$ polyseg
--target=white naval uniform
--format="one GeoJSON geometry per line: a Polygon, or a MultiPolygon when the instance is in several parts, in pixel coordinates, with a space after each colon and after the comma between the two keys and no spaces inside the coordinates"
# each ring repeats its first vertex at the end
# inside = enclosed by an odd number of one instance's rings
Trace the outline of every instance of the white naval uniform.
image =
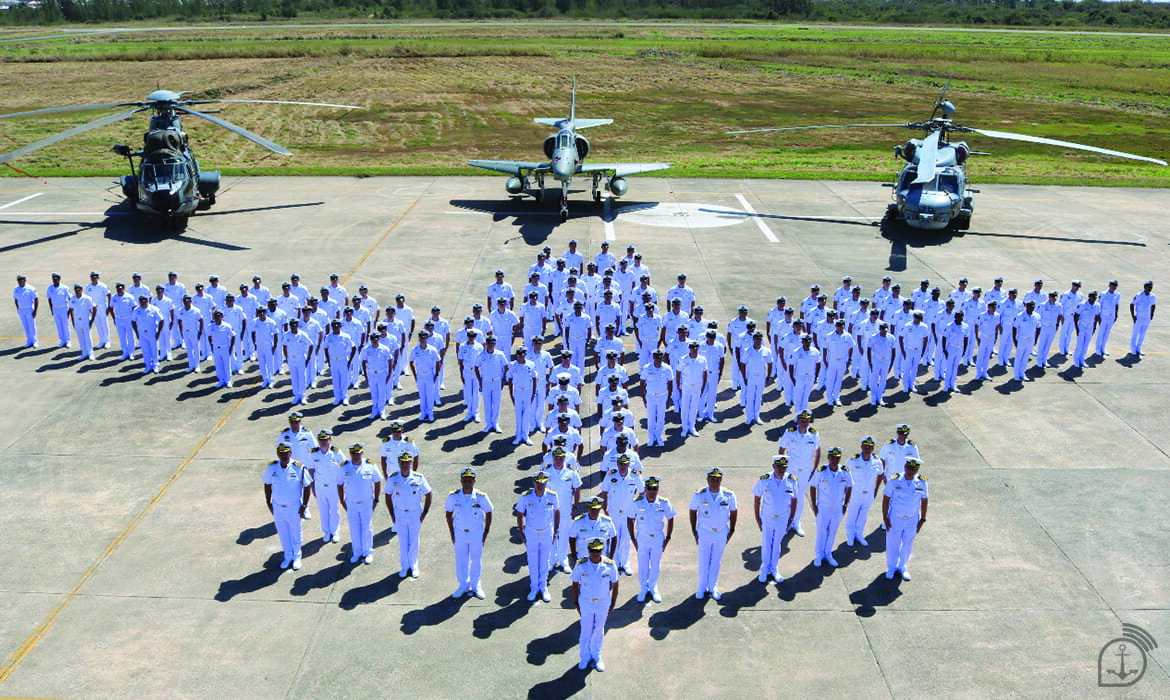
{"type": "Polygon", "coordinates": [[[326,351],[329,362],[331,382],[333,394],[333,405],[343,404],[348,401],[348,391],[351,383],[349,373],[351,355],[355,350],[355,343],[351,337],[343,332],[329,334],[325,340],[326,351]]]}
{"type": "Polygon", "coordinates": [[[1046,303],[1037,307],[1035,311],[1039,315],[1041,323],[1040,335],[1037,341],[1036,350],[1037,363],[1039,367],[1047,367],[1052,343],[1056,338],[1058,331],[1058,327],[1063,317],[1063,309],[1058,303],[1046,303]]]}
{"type": "Polygon", "coordinates": [[[705,487],[696,491],[690,502],[690,510],[697,513],[696,525],[698,537],[698,581],[697,596],[716,591],[722,556],[729,537],[730,521],[730,513],[739,510],[734,492],[724,489],[714,492],[705,487]]]}
{"type": "Polygon", "coordinates": [[[851,472],[853,479],[853,490],[845,518],[845,544],[857,542],[865,544],[864,537],[868,514],[875,497],[877,480],[884,472],[883,464],[875,451],[867,461],[860,452],[856,454],[843,466],[851,472]]]}
{"type": "MultiPolygon", "coordinates": [[[[94,323],[97,327],[98,335],[98,347],[107,347],[110,341],[108,314],[110,291],[104,283],[98,281],[97,285],[92,283],[85,286],[83,294],[88,297],[94,302],[96,313],[94,323]]],[[[176,303],[181,307],[181,301],[176,303]]]]}
{"type": "Polygon", "coordinates": [[[392,474],[386,479],[385,492],[391,503],[395,528],[399,541],[400,571],[404,574],[409,571],[419,575],[419,539],[425,496],[433,491],[424,476],[416,472],[411,472],[403,478],[400,470],[392,474]]]}
{"type": "Polygon", "coordinates": [[[480,386],[480,391],[483,399],[485,432],[500,431],[499,424],[499,417],[502,389],[508,365],[508,360],[505,354],[497,349],[491,352],[485,348],[480,354],[476,361],[476,368],[480,386]]]}
{"type": "Polygon", "coordinates": [[[568,573],[570,564],[567,558],[569,550],[569,532],[573,517],[574,499],[582,485],[582,480],[577,470],[568,464],[572,455],[566,455],[565,465],[559,469],[551,465],[551,453],[545,457],[550,458],[550,466],[542,466],[540,471],[549,476],[548,488],[557,491],[560,511],[560,524],[550,551],[549,568],[561,565],[568,573]]]}
{"type": "Polygon", "coordinates": [[[1016,319],[1023,310],[1023,305],[1017,301],[1013,301],[1010,297],[999,305],[997,310],[1000,320],[1000,338],[997,352],[999,365],[1006,368],[1011,360],[1014,343],[1013,333],[1015,326],[1016,319]]]}
{"type": "Polygon", "coordinates": [[[517,361],[508,365],[507,374],[514,410],[515,429],[514,444],[526,443],[531,444],[529,434],[535,420],[531,413],[534,409],[535,386],[538,380],[537,371],[532,361],[524,360],[523,362],[517,361]]]}
{"type": "Polygon", "coordinates": [[[887,481],[904,472],[905,462],[909,459],[921,459],[918,447],[914,440],[908,438],[904,444],[899,444],[896,439],[889,440],[877,454],[884,467],[884,477],[887,481]]]}
{"type": "Polygon", "coordinates": [[[571,580],[578,585],[578,597],[577,602],[581,618],[580,623],[580,660],[583,664],[591,661],[600,661],[605,626],[613,596],[612,587],[618,585],[618,574],[614,561],[604,557],[596,565],[587,558],[579,559],[573,569],[571,580]]]}
{"type": "Polygon", "coordinates": [[[841,387],[855,344],[853,337],[848,332],[834,333],[827,335],[824,351],[826,357],[825,370],[826,400],[832,405],[840,403],[840,393],[841,387]]]}
{"type": "MultiPolygon", "coordinates": [[[[276,322],[266,316],[264,319],[257,318],[251,325],[251,332],[253,336],[253,343],[256,350],[257,362],[263,388],[270,388],[273,376],[276,370],[277,362],[275,354],[279,344],[279,327],[276,322]]],[[[189,365],[193,362],[197,362],[198,354],[188,352],[189,365]]]]}
{"type": "Polygon", "coordinates": [[[272,487],[271,500],[274,521],[284,554],[284,565],[301,560],[302,532],[300,510],[303,503],[304,489],[312,484],[313,478],[307,469],[300,463],[290,459],[288,465],[282,467],[278,460],[267,465],[262,482],[272,487]]]}
{"type": "Polygon", "coordinates": [[[1058,302],[1062,308],[1062,326],[1059,337],[1059,346],[1060,354],[1067,356],[1069,353],[1074,323],[1074,315],[1082,304],[1086,301],[1086,296],[1078,291],[1074,291],[1070,289],[1059,296],[1058,302]]]}
{"type": "Polygon", "coordinates": [[[371,399],[371,418],[380,418],[388,404],[390,395],[390,375],[392,370],[391,363],[393,355],[391,350],[380,342],[377,347],[370,345],[364,348],[362,352],[362,361],[365,368],[371,399]]]}
{"type": "Polygon", "coordinates": [[[761,565],[760,574],[764,576],[771,574],[778,582],[784,580],[778,571],[778,563],[782,553],[783,538],[790,527],[798,491],[800,487],[797,478],[786,472],[782,478],[776,478],[773,471],[761,476],[752,489],[752,495],[761,499],[760,517],[761,521],[761,565]]]}
{"type": "Polygon", "coordinates": [[[135,305],[132,316],[134,326],[137,330],[139,342],[141,346],[144,365],[143,373],[158,373],[159,342],[161,338],[160,327],[163,323],[162,315],[157,308],[148,304],[145,308],[135,305]]]}
{"type": "Polygon", "coordinates": [[[600,491],[606,494],[606,510],[616,529],[616,541],[613,557],[620,571],[630,571],[629,554],[631,541],[627,523],[629,518],[633,516],[633,504],[638,495],[644,492],[644,483],[642,477],[631,469],[624,476],[616,468],[603,476],[600,486],[600,491]]]}
{"type": "Polygon", "coordinates": [[[819,565],[823,559],[835,566],[835,560],[832,556],[836,536],[850,497],[853,481],[852,475],[847,467],[842,465],[835,471],[826,465],[818,468],[809,485],[816,490],[816,498],[817,512],[816,516],[817,530],[814,559],[814,565],[819,565]]]}
{"type": "Polygon", "coordinates": [[[457,353],[457,359],[462,367],[461,379],[463,388],[463,400],[466,410],[465,421],[479,422],[479,385],[475,375],[475,370],[477,359],[483,348],[481,343],[464,341],[459,347],[457,353]]]}
{"type": "Polygon", "coordinates": [[[764,387],[775,359],[767,345],[762,344],[758,349],[750,345],[742,350],[740,354],[740,359],[743,366],[744,388],[741,395],[743,399],[745,415],[745,424],[760,423],[764,387]]]}
{"type": "Polygon", "coordinates": [[[46,288],[45,297],[49,303],[51,315],[53,319],[59,342],[58,347],[69,347],[71,339],[68,321],[68,300],[71,295],[69,288],[62,284],[51,284],[46,288]]]}
{"type": "Polygon", "coordinates": [[[641,367],[641,378],[645,388],[644,397],[647,415],[647,446],[663,445],[666,406],[670,391],[670,384],[675,376],[670,366],[664,363],[657,367],[652,363],[641,367]]]}
{"type": "Polygon", "coordinates": [[[288,356],[288,364],[293,396],[293,404],[304,404],[309,381],[309,365],[313,349],[313,342],[305,331],[299,330],[295,333],[290,332],[285,335],[285,350],[288,356]]]}
{"type": "Polygon", "coordinates": [[[462,489],[455,489],[447,497],[444,508],[446,512],[453,514],[455,565],[455,572],[458,584],[457,593],[466,592],[475,593],[480,587],[480,580],[482,568],[482,555],[486,514],[492,512],[492,505],[488,495],[474,488],[470,494],[465,494],[462,489]]]}
{"type": "Polygon", "coordinates": [[[1098,300],[1100,307],[1100,325],[1097,332],[1096,353],[1104,358],[1107,350],[1106,346],[1111,330],[1117,319],[1121,297],[1117,292],[1105,291],[1099,295],[1098,300]]]}
{"type": "Polygon", "coordinates": [[[215,369],[219,387],[232,387],[231,356],[236,339],[235,331],[226,323],[221,322],[217,325],[213,323],[208,335],[209,342],[212,349],[215,369]]]}
{"type": "Polygon", "coordinates": [[[73,317],[73,324],[77,337],[82,359],[91,359],[93,354],[93,349],[91,333],[95,306],[94,301],[83,293],[79,298],[75,293],[69,297],[69,307],[73,317]]]}
{"type": "Polygon", "coordinates": [[[869,387],[871,396],[870,405],[877,405],[883,403],[889,375],[892,366],[897,340],[891,335],[887,334],[883,336],[880,332],[869,339],[867,348],[868,362],[869,367],[868,372],[869,387]]]}
{"type": "Polygon", "coordinates": [[[916,324],[912,322],[903,326],[901,333],[901,346],[906,350],[903,354],[903,364],[901,368],[901,377],[904,391],[908,393],[914,391],[919,368],[925,356],[925,347],[929,344],[930,328],[924,323],[916,324]]]}
{"type": "Polygon", "coordinates": [[[1017,317],[1015,321],[1015,329],[1016,351],[1014,367],[1014,378],[1018,381],[1024,381],[1026,377],[1026,371],[1037,337],[1037,330],[1040,325],[1040,316],[1034,312],[1030,313],[1023,311],[1017,317]]]}
{"type": "Polygon", "coordinates": [[[975,379],[989,379],[988,372],[991,355],[997,340],[996,334],[1001,324],[999,313],[991,313],[984,311],[975,318],[973,323],[979,343],[979,347],[976,358],[976,364],[975,379]]]}
{"type": "Polygon", "coordinates": [[[706,359],[708,373],[699,410],[699,418],[713,422],[719,422],[714,413],[717,402],[718,386],[726,353],[725,344],[721,338],[715,337],[713,343],[701,342],[700,347],[700,355],[706,359]]]}
{"type": "Polygon", "coordinates": [[[637,541],[638,575],[641,594],[656,594],[661,568],[661,560],[665,544],[666,522],[676,517],[676,511],[668,499],[659,496],[650,502],[644,493],[638,496],[633,503],[630,518],[634,525],[637,541]]]}
{"type": "Polygon", "coordinates": [[[345,497],[344,505],[346,509],[351,541],[352,556],[351,563],[355,563],[360,558],[372,556],[373,538],[372,517],[378,494],[383,478],[378,468],[368,460],[362,459],[360,464],[354,464],[351,458],[343,467],[342,480],[345,497]]]}
{"type": "Polygon", "coordinates": [[[891,499],[888,510],[890,525],[886,540],[887,576],[891,577],[895,571],[905,572],[910,558],[921,515],[921,502],[929,497],[926,479],[916,475],[913,480],[908,480],[900,474],[886,483],[883,494],[891,499]]]}
{"type": "Polygon", "coordinates": [[[408,360],[414,369],[417,387],[420,415],[420,421],[433,421],[435,400],[438,393],[438,379],[436,375],[436,367],[440,360],[440,354],[434,347],[429,345],[416,345],[411,348],[408,360]]]}
{"type": "Polygon", "coordinates": [[[808,408],[809,400],[813,385],[816,380],[822,357],[820,351],[810,344],[810,348],[806,349],[802,346],[791,354],[791,360],[789,364],[790,376],[793,385],[792,400],[794,411],[798,413],[808,408]]]}
{"type": "Polygon", "coordinates": [[[526,491],[520,498],[515,507],[516,513],[524,515],[524,535],[530,582],[530,593],[537,594],[547,591],[548,575],[552,561],[553,547],[560,521],[560,498],[557,491],[549,489],[546,484],[544,494],[538,496],[533,490],[526,491]]]}
{"type": "Polygon", "coordinates": [[[710,379],[707,360],[701,353],[692,358],[689,353],[685,353],[674,367],[676,371],[676,393],[682,399],[678,409],[681,424],[680,435],[684,437],[688,435],[698,436],[696,422],[706,383],[710,379]]]}
{"type": "Polygon", "coordinates": [[[137,301],[133,299],[126,293],[112,295],[110,305],[113,312],[115,323],[115,329],[118,335],[122,361],[133,357],[136,346],[132,325],[133,311],[137,306],[137,301]]]}
{"type": "Polygon", "coordinates": [[[1130,354],[1142,355],[1142,345],[1153,316],[1153,308],[1156,304],[1156,296],[1152,293],[1147,294],[1144,290],[1133,297],[1132,303],[1136,318],[1134,322],[1130,345],[1130,354]]]}
{"type": "Polygon", "coordinates": [[[332,447],[323,453],[319,448],[315,448],[309,453],[306,464],[313,476],[314,495],[317,501],[322,532],[326,542],[337,540],[340,524],[340,511],[338,487],[342,484],[344,457],[336,448],[332,447]]]}
{"type": "Polygon", "coordinates": [[[822,446],[816,428],[810,427],[802,434],[797,426],[791,426],[781,435],[778,446],[782,453],[789,457],[788,473],[797,478],[799,487],[797,494],[797,509],[791,526],[793,530],[800,529],[809,481],[815,468],[816,451],[822,446]]]}

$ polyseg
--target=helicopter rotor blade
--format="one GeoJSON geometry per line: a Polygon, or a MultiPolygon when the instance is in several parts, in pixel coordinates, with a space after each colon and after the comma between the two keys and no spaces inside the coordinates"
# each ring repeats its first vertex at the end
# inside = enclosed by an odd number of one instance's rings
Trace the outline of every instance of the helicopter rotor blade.
{"type": "Polygon", "coordinates": [[[969,131],[975,133],[996,138],[1037,143],[1098,153],[1112,156],[1149,162],[1165,166],[1167,162],[1163,160],[1107,149],[1065,141],[1005,132],[972,128],[968,127],[969,131]]]}
{"type": "Polygon", "coordinates": [[[47,108],[15,113],[0,115],[0,119],[40,114],[77,111],[82,111],[102,109],[111,109],[119,107],[136,106],[144,106],[143,102],[121,102],[118,103],[78,105],[47,108]]]}
{"type": "Polygon", "coordinates": [[[934,179],[936,170],[939,140],[942,132],[936,131],[928,135],[923,141],[923,145],[918,155],[918,165],[917,176],[912,184],[922,184],[930,182],[934,179]]]}
{"type": "Polygon", "coordinates": [[[739,134],[769,132],[819,129],[832,128],[914,128],[915,124],[835,124],[833,125],[821,125],[775,128],[756,129],[748,130],[729,131],[725,134],[739,134]]]}
{"type": "Polygon", "coordinates": [[[23,147],[8,154],[0,155],[0,164],[1,164],[56,143],[63,140],[112,123],[126,119],[138,112],[148,108],[137,106],[131,109],[109,115],[93,121],[72,128],[23,147]]]}
{"type": "Polygon", "coordinates": [[[935,102],[932,111],[930,119],[933,120],[938,111],[945,103],[945,96],[953,79],[953,72],[944,87],[939,97],[935,102]]]}
{"type": "Polygon", "coordinates": [[[310,106],[315,106],[350,109],[362,109],[358,106],[339,104],[310,102],[290,101],[268,100],[236,100],[226,99],[224,100],[196,100],[184,101],[182,105],[208,104],[211,103],[256,103],[279,104],[310,106]]]}
{"type": "Polygon", "coordinates": [[[243,128],[208,114],[177,105],[174,110],[203,119],[235,133],[256,143],[276,153],[283,155],[293,155],[290,151],[269,140],[243,128]]]}

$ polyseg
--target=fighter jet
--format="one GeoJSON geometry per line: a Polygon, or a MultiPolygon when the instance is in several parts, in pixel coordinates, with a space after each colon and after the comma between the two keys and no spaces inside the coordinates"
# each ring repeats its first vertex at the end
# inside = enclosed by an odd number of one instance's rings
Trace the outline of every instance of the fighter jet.
{"type": "Polygon", "coordinates": [[[614,123],[612,119],[578,119],[575,115],[575,77],[573,83],[569,118],[535,118],[534,123],[555,127],[558,131],[544,140],[543,149],[548,162],[533,162],[490,160],[470,160],[469,165],[511,175],[505,186],[508,194],[523,195],[530,189],[530,177],[535,177],[537,189],[533,196],[538,203],[543,200],[546,176],[551,175],[553,179],[561,183],[561,201],[560,214],[562,222],[568,219],[568,192],[574,175],[589,175],[592,179],[592,194],[595,202],[600,202],[602,189],[609,191],[614,198],[624,195],[629,190],[625,176],[670,168],[671,163],[608,163],[586,164],[585,160],[590,151],[589,141],[577,132],[582,129],[614,123]]]}

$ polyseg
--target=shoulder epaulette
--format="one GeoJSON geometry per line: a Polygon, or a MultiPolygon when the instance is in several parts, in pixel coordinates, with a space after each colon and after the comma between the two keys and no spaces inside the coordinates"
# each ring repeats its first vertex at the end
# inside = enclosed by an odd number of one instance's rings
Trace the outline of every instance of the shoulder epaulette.
{"type": "Polygon", "coordinates": [[[603,557],[602,560],[603,562],[613,564],[614,562],[611,558],[605,557],[603,557]]]}
{"type": "Polygon", "coordinates": [[[927,481],[926,477],[922,476],[918,476],[919,479],[925,482],[926,481],[927,481]]]}
{"type": "Polygon", "coordinates": [[[578,558],[576,563],[579,564],[586,562],[589,559],[585,558],[578,558]]]}
{"type": "Polygon", "coordinates": [[[612,469],[607,472],[607,475],[609,475],[617,473],[617,471],[616,469],[612,469]]]}
{"type": "Polygon", "coordinates": [[[841,465],[841,469],[847,472],[849,469],[847,466],[843,465],[841,465]]]}
{"type": "Polygon", "coordinates": [[[891,481],[900,479],[903,476],[900,474],[896,474],[889,480],[891,481]]]}
{"type": "Polygon", "coordinates": [[[817,432],[816,428],[810,427],[808,430],[808,432],[816,434],[815,433],[817,432]]]}
{"type": "Polygon", "coordinates": [[[340,450],[338,448],[331,446],[330,449],[333,453],[334,452],[340,453],[340,450]]]}
{"type": "Polygon", "coordinates": [[[861,453],[856,453],[852,459],[857,459],[861,457],[861,453]]]}
{"type": "Polygon", "coordinates": [[[722,492],[732,496],[734,496],[734,491],[732,490],[726,489],[722,489],[722,492]]]}
{"type": "Polygon", "coordinates": [[[790,426],[788,429],[789,432],[792,432],[797,430],[797,427],[795,426],[790,426]]]}
{"type": "Polygon", "coordinates": [[[462,490],[459,488],[455,488],[457,489],[453,489],[450,493],[450,495],[454,495],[460,492],[462,490]]]}
{"type": "Polygon", "coordinates": [[[580,520],[587,517],[587,515],[583,514],[581,515],[579,515],[573,518],[573,520],[580,520]]]}
{"type": "Polygon", "coordinates": [[[766,473],[760,476],[760,480],[766,480],[769,478],[770,474],[771,473],[766,473]]]}
{"type": "Polygon", "coordinates": [[[914,445],[916,444],[914,440],[910,439],[907,440],[908,444],[914,445]]]}
{"type": "Polygon", "coordinates": [[[529,490],[525,490],[522,494],[522,496],[525,496],[533,492],[532,491],[531,489],[527,489],[529,490]]]}
{"type": "Polygon", "coordinates": [[[474,494],[479,495],[486,495],[484,492],[478,489],[474,489],[474,494]]]}
{"type": "Polygon", "coordinates": [[[410,437],[408,436],[403,439],[407,442],[413,442],[413,439],[410,437]]]}
{"type": "Polygon", "coordinates": [[[280,463],[277,461],[272,461],[268,466],[278,465],[280,463]]]}
{"type": "Polygon", "coordinates": [[[703,492],[707,489],[705,488],[699,488],[701,489],[696,489],[695,493],[698,494],[704,493],[703,492]]]}
{"type": "Polygon", "coordinates": [[[551,489],[548,489],[546,486],[546,493],[552,494],[554,495],[558,495],[558,492],[551,489]]]}
{"type": "Polygon", "coordinates": [[[295,460],[291,463],[299,467],[303,467],[303,464],[295,460]]]}
{"type": "Polygon", "coordinates": [[[893,444],[897,441],[895,439],[892,439],[888,440],[887,444],[893,444]]]}
{"type": "Polygon", "coordinates": [[[384,438],[382,440],[383,443],[389,442],[392,439],[388,437],[384,438]]]}
{"type": "Polygon", "coordinates": [[[826,465],[823,465],[817,468],[817,472],[824,471],[828,468],[827,467],[826,465]]]}
{"type": "Polygon", "coordinates": [[[636,502],[640,500],[643,500],[644,496],[644,493],[640,493],[635,497],[634,501],[636,502]]]}

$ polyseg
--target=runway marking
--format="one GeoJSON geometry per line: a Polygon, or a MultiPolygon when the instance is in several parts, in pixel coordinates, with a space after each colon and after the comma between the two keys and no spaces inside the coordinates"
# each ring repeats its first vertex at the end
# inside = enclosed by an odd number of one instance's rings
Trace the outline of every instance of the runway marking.
{"type": "Polygon", "coordinates": [[[605,237],[607,241],[616,241],[616,236],[613,221],[609,219],[606,219],[603,221],[604,225],[605,237]]]}
{"type": "Polygon", "coordinates": [[[228,419],[246,399],[256,392],[252,391],[236,400],[223,413],[212,428],[208,431],[186,458],[163,483],[156,493],[116,536],[42,622],[0,669],[0,685],[4,682],[39,642],[60,616],[113,553],[129,536],[162,498],[193,461],[201,450],[219,431],[226,423],[228,419]]]}
{"type": "MultiPolygon", "coordinates": [[[[764,221],[758,217],[753,217],[755,222],[768,240],[773,243],[779,243],[778,239],[764,221]]],[[[745,210],[750,214],[755,215],[756,213],[753,207],[750,205],[742,194],[737,193],[735,196],[745,210]]]]}
{"type": "Polygon", "coordinates": [[[51,212],[36,211],[32,212],[8,212],[2,215],[7,218],[18,217],[52,216],[59,217],[94,217],[109,216],[130,215],[134,212],[51,212]]]}
{"type": "MultiPolygon", "coordinates": [[[[0,669],[0,685],[4,682],[23,661],[54,624],[57,618],[62,614],[119,546],[130,536],[137,526],[154,508],[193,461],[208,442],[219,432],[243,402],[254,395],[256,390],[252,389],[232,403],[221,415],[215,424],[202,438],[183,461],[163,483],[155,494],[116,536],[42,622],[0,669]]],[[[344,276],[343,283],[347,282],[355,271],[366,261],[373,252],[406,217],[419,201],[417,198],[395,223],[389,227],[382,235],[359,259],[344,276]]]]}
{"type": "Polygon", "coordinates": [[[453,215],[485,215],[514,217],[531,216],[559,216],[559,212],[543,211],[494,211],[484,210],[482,211],[445,211],[444,214],[453,215]]]}
{"type": "Polygon", "coordinates": [[[35,198],[43,195],[45,193],[35,193],[5,205],[0,206],[0,210],[6,209],[10,207],[15,206],[24,202],[35,198]]]}

